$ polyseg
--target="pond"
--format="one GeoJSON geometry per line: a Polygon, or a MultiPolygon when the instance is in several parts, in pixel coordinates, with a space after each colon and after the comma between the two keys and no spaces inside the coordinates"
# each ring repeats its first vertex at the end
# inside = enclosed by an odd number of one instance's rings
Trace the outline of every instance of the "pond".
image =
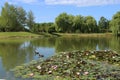
{"type": "Polygon", "coordinates": [[[120,53],[120,38],[110,37],[77,37],[67,37],[65,38],[59,37],[55,38],[47,38],[25,39],[1,39],[0,42],[0,79],[14,80],[10,70],[14,68],[19,65],[29,62],[33,60],[38,60],[39,58],[39,56],[37,55],[35,55],[35,51],[36,51],[44,55],[44,59],[46,59],[60,52],[68,51],[79,50],[114,50],[120,53]]]}

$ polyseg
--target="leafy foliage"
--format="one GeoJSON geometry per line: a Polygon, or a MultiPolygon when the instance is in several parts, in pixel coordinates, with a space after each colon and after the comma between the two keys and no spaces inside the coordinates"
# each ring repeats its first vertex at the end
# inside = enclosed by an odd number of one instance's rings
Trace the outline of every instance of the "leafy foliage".
{"type": "Polygon", "coordinates": [[[3,5],[0,17],[0,31],[6,32],[11,31],[25,31],[25,29],[26,31],[25,26],[29,26],[31,28],[34,24],[34,17],[32,11],[28,12],[28,17],[26,17],[27,13],[22,7],[18,7],[13,5],[11,5],[6,2],[4,6],[3,5]]]}
{"type": "Polygon", "coordinates": [[[66,14],[68,13],[61,13],[55,20],[55,22],[57,26],[57,30],[63,32],[70,32],[70,29],[71,31],[73,21],[72,20],[73,18],[72,17],[74,16],[70,15],[66,14]]]}
{"type": "Polygon", "coordinates": [[[35,23],[33,28],[32,29],[33,32],[38,32],[45,33],[43,32],[49,33],[56,32],[55,27],[56,26],[52,23],[50,22],[48,23],[35,23]]]}
{"type": "Polygon", "coordinates": [[[86,18],[85,16],[85,24],[87,28],[87,32],[89,33],[93,33],[96,32],[98,27],[97,26],[96,20],[91,16],[87,16],[86,18]]]}
{"type": "Polygon", "coordinates": [[[3,32],[4,31],[15,31],[24,30],[24,28],[26,17],[25,18],[26,14],[25,10],[21,7],[16,7],[12,5],[10,5],[7,3],[6,2],[3,8],[2,6],[2,10],[0,18],[0,24],[3,32]]]}
{"type": "Polygon", "coordinates": [[[47,32],[52,33],[58,31],[56,32],[71,33],[94,33],[107,32],[109,31],[109,27],[115,35],[118,35],[120,32],[120,12],[117,12],[110,21],[105,18],[102,16],[99,21],[97,26],[97,21],[91,16],[83,16],[79,15],[75,16],[70,14],[65,13],[65,12],[60,14],[55,18],[55,22],[53,23],[35,23],[34,18],[35,18],[33,13],[34,12],[30,11],[28,13],[21,7],[16,6],[9,4],[6,2],[4,6],[2,8],[0,16],[0,31],[6,32],[9,31],[23,31],[40,32],[47,32]],[[26,29],[27,26],[29,30],[26,29]]]}
{"type": "Polygon", "coordinates": [[[120,12],[117,12],[113,17],[110,23],[111,28],[112,32],[116,35],[120,32],[120,12]]]}
{"type": "Polygon", "coordinates": [[[39,60],[36,62],[37,61],[32,61],[31,63],[16,67],[14,70],[16,77],[28,78],[32,78],[35,79],[37,75],[38,76],[40,80],[42,78],[39,76],[45,76],[46,74],[46,77],[51,78],[54,80],[59,80],[57,79],[66,80],[71,80],[76,79],[74,80],[87,79],[120,79],[119,73],[120,67],[120,54],[119,54],[114,51],[106,50],[104,51],[82,51],[64,52],[60,53],[62,54],[56,55],[50,58],[43,61],[39,60]]]}
{"type": "Polygon", "coordinates": [[[34,20],[34,16],[32,11],[29,11],[27,15],[27,26],[29,27],[30,31],[34,32],[33,31],[33,28],[35,23],[34,20]]]}
{"type": "Polygon", "coordinates": [[[84,17],[80,15],[75,16],[71,15],[69,15],[66,13],[61,13],[55,20],[56,27],[59,32],[68,32],[66,33],[70,32],[72,33],[75,32],[79,33],[77,32],[82,33],[93,33],[98,32],[97,29],[98,29],[97,24],[95,19],[91,16],[84,17]]]}
{"type": "Polygon", "coordinates": [[[109,21],[105,18],[102,16],[99,21],[98,23],[99,29],[100,27],[100,32],[107,32],[109,28],[109,21]]]}
{"type": "Polygon", "coordinates": [[[84,17],[80,15],[76,16],[75,16],[73,20],[73,32],[83,32],[84,21],[84,17]]]}

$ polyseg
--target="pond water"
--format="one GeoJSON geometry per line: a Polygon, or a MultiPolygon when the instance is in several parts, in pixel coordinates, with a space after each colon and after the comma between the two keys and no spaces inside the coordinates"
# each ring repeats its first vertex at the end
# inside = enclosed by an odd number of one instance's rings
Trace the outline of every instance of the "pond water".
{"type": "Polygon", "coordinates": [[[44,55],[44,59],[48,58],[60,52],[66,51],[79,50],[114,50],[120,53],[120,38],[108,37],[90,37],[86,38],[76,37],[71,37],[63,38],[57,37],[59,38],[48,38],[30,39],[31,40],[25,39],[1,39],[0,42],[0,79],[14,80],[13,79],[13,75],[12,77],[11,72],[10,70],[19,65],[29,62],[33,60],[35,60],[39,59],[39,56],[37,55],[35,55],[35,51],[37,51],[42,54],[44,55]]]}

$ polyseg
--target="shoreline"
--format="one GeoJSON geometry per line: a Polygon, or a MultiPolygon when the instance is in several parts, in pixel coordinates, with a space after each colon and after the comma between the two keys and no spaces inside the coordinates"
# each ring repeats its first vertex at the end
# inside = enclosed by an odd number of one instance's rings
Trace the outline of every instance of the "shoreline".
{"type": "Polygon", "coordinates": [[[37,33],[23,32],[0,32],[0,39],[4,39],[9,38],[7,39],[12,38],[34,38],[47,37],[107,37],[105,36],[110,37],[114,36],[113,35],[112,33],[94,33],[86,34],[88,33],[85,34],[81,33],[83,34],[77,33],[52,33],[54,34],[46,33],[41,33],[35,34],[37,33]]]}
{"type": "Polygon", "coordinates": [[[56,35],[59,35],[61,37],[67,37],[65,36],[70,37],[74,37],[72,36],[81,37],[107,37],[105,36],[110,37],[114,35],[111,33],[89,33],[91,34],[85,33],[86,34],[82,33],[83,34],[77,33],[56,33],[56,35]]]}
{"type": "Polygon", "coordinates": [[[0,39],[5,39],[9,38],[7,39],[12,38],[38,38],[42,36],[43,35],[34,34],[36,33],[24,32],[0,32],[0,39]]]}

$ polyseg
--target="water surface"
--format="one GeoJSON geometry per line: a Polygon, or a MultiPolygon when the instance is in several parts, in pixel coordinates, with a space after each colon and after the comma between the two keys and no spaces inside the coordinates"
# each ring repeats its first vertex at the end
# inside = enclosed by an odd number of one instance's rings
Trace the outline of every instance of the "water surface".
{"type": "Polygon", "coordinates": [[[11,74],[10,70],[19,65],[29,62],[33,60],[35,60],[39,59],[39,56],[34,54],[35,50],[44,55],[44,59],[48,58],[60,52],[66,51],[79,50],[114,50],[120,53],[120,38],[108,37],[90,37],[86,38],[76,37],[70,37],[62,38],[58,37],[60,38],[48,38],[30,39],[1,39],[0,42],[0,79],[2,79],[13,80],[13,76],[11,74]]]}

